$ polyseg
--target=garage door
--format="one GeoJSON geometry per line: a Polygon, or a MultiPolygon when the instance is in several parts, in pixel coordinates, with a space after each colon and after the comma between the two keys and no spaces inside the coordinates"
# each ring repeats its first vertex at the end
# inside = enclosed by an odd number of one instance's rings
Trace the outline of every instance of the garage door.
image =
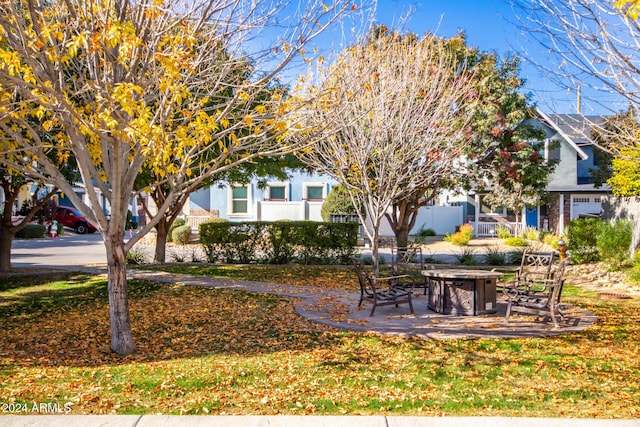
{"type": "Polygon", "coordinates": [[[599,215],[602,209],[601,198],[599,195],[581,195],[579,196],[572,196],[572,200],[571,219],[578,218],[580,214],[591,215],[599,215]]]}

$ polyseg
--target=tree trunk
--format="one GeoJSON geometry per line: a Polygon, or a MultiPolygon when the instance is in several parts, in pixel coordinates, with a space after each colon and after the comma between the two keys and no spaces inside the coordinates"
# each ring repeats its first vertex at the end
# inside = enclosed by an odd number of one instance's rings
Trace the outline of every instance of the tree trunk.
{"type": "Polygon", "coordinates": [[[164,219],[162,219],[155,225],[156,233],[156,240],[155,247],[154,262],[159,263],[164,263],[166,260],[166,247],[168,232],[169,227],[164,219]]]}
{"type": "Polygon", "coordinates": [[[410,230],[408,226],[408,224],[404,223],[405,224],[401,224],[399,228],[394,229],[398,248],[406,248],[408,245],[408,241],[410,230]]]}
{"type": "Polygon", "coordinates": [[[392,205],[392,211],[391,215],[385,214],[391,225],[396,239],[396,243],[397,247],[407,247],[409,235],[415,224],[417,217],[417,212],[420,206],[419,203],[409,200],[404,200],[400,202],[392,205]]]}
{"type": "Polygon", "coordinates": [[[123,235],[118,236],[117,232],[115,236],[109,236],[105,239],[105,243],[107,252],[108,274],[108,289],[110,313],[111,339],[111,350],[121,355],[126,355],[134,353],[136,349],[133,339],[128,304],[126,269],[126,252],[125,254],[123,235]]]}
{"type": "Polygon", "coordinates": [[[372,273],[375,278],[379,277],[379,265],[380,267],[379,258],[379,233],[380,221],[378,220],[374,227],[373,234],[373,238],[371,242],[372,258],[372,273]]]}
{"type": "Polygon", "coordinates": [[[11,269],[11,253],[12,243],[14,235],[9,231],[4,223],[0,225],[0,272],[9,272],[11,269]]]}

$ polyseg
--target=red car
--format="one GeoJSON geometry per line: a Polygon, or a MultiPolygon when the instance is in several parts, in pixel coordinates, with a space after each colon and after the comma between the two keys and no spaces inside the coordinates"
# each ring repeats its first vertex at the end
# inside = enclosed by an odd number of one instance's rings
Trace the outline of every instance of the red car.
{"type": "Polygon", "coordinates": [[[72,228],[79,234],[92,233],[96,231],[96,227],[91,224],[79,211],[74,208],[63,206],[58,206],[56,209],[56,213],[54,219],[66,227],[72,228]]]}

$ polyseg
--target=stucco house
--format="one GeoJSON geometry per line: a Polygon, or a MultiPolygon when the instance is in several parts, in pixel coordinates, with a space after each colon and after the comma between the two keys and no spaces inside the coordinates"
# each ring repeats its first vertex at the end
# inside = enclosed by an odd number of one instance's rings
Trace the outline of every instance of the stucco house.
{"type": "MultiPolygon", "coordinates": [[[[578,217],[600,215],[603,196],[610,194],[610,188],[606,185],[596,188],[590,170],[596,168],[595,147],[591,138],[591,127],[595,124],[601,124],[606,118],[602,116],[585,116],[578,114],[547,114],[538,109],[538,116],[530,123],[542,129],[545,134],[545,159],[558,161],[547,188],[550,197],[547,204],[524,209],[521,215],[523,222],[519,226],[528,226],[553,231],[561,235],[569,221],[578,217]]],[[[474,225],[474,229],[477,235],[490,236],[495,233],[496,223],[501,223],[516,231],[515,216],[500,208],[494,209],[483,203],[482,194],[468,194],[454,201],[465,206],[467,220],[474,225]]]]}
{"type": "MultiPolygon", "coordinates": [[[[325,175],[291,172],[288,181],[273,181],[259,186],[257,179],[248,184],[229,184],[217,185],[192,193],[185,209],[185,213],[192,228],[196,229],[199,223],[213,217],[225,218],[231,221],[275,221],[284,219],[322,221],[321,208],[324,201],[333,186],[337,185],[336,181],[325,175]]],[[[462,206],[428,206],[420,210],[415,229],[430,228],[440,234],[453,233],[456,227],[464,222],[462,206]]],[[[382,221],[381,236],[394,236],[393,232],[387,221],[382,221]]]]}
{"type": "Polygon", "coordinates": [[[308,220],[321,221],[320,209],[324,200],[335,182],[328,177],[320,175],[297,172],[291,172],[288,181],[269,181],[261,185],[256,179],[247,184],[221,184],[197,191],[190,195],[190,200],[185,209],[187,215],[192,223],[212,217],[226,218],[232,221],[273,221],[282,219],[297,220],[308,220]]]}
{"type": "MultiPolygon", "coordinates": [[[[554,231],[561,234],[569,221],[582,215],[599,215],[602,209],[602,197],[611,193],[608,186],[595,188],[590,170],[596,168],[593,144],[590,129],[592,125],[601,123],[605,118],[601,116],[585,116],[577,114],[547,114],[538,109],[537,117],[531,120],[533,125],[541,128],[545,135],[545,158],[558,162],[547,189],[551,199],[548,204],[525,209],[521,214],[523,222],[516,226],[514,215],[501,208],[495,209],[483,202],[483,195],[471,193],[457,196],[443,194],[435,204],[421,209],[414,231],[424,228],[431,228],[439,234],[452,233],[456,227],[465,222],[472,223],[477,236],[494,236],[497,223],[507,225],[515,231],[517,227],[527,226],[554,231]]],[[[197,191],[192,194],[184,211],[191,225],[197,230],[197,224],[212,217],[226,218],[232,221],[273,221],[281,219],[321,221],[320,209],[324,200],[336,182],[327,176],[294,172],[287,181],[267,182],[265,186],[259,186],[257,180],[245,185],[226,184],[197,191]]],[[[393,236],[391,229],[385,221],[381,231],[382,236],[393,236]]]]}

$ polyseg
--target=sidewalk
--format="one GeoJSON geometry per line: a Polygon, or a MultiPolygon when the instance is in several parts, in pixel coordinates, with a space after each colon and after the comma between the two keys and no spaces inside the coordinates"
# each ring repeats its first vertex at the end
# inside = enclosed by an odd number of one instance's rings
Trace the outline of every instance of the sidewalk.
{"type": "Polygon", "coordinates": [[[402,416],[209,416],[113,415],[80,416],[72,415],[12,416],[0,416],[0,427],[131,427],[268,427],[322,427],[326,426],[337,427],[540,427],[640,427],[640,420],[578,419],[498,417],[426,417],[402,416]]]}

